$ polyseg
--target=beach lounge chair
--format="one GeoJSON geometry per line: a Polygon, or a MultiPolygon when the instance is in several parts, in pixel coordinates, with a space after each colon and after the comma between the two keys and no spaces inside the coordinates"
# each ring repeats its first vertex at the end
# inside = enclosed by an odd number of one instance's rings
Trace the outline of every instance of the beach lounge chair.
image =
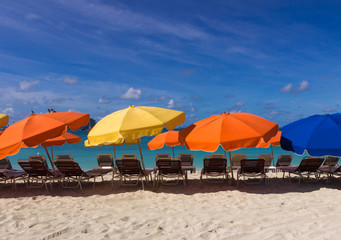
{"type": "Polygon", "coordinates": [[[75,160],[74,161],[71,155],[57,155],[55,160],[53,162],[54,164],[63,175],[62,182],[62,187],[65,188],[77,188],[79,187],[83,191],[81,181],[84,180],[88,180],[92,178],[94,179],[93,185],[93,189],[95,188],[96,178],[97,177],[101,177],[103,182],[104,181],[103,176],[105,174],[109,171],[111,171],[112,170],[104,169],[107,171],[99,170],[95,170],[84,171],[75,160]],[[76,184],[72,185],[72,181],[76,182],[76,184]]]}
{"type": "Polygon", "coordinates": [[[322,167],[326,166],[330,166],[329,165],[333,167],[336,166],[338,166],[338,162],[340,158],[339,157],[327,156],[325,161],[324,162],[322,167]]]}
{"type": "Polygon", "coordinates": [[[12,183],[12,189],[16,189],[16,180],[25,180],[26,171],[22,171],[13,169],[9,159],[10,158],[6,157],[2,159],[0,159],[0,181],[3,181],[5,184],[8,180],[9,181],[12,183]]]}
{"type": "Polygon", "coordinates": [[[231,159],[231,164],[232,170],[235,170],[240,168],[241,166],[241,161],[242,159],[246,159],[247,157],[247,155],[245,154],[233,154],[232,158],[231,159]]]}
{"type": "Polygon", "coordinates": [[[248,159],[242,159],[241,162],[241,166],[239,170],[238,168],[237,175],[237,186],[239,185],[239,181],[241,177],[243,177],[246,184],[247,183],[261,183],[264,179],[264,181],[267,186],[267,178],[265,170],[265,160],[260,158],[250,159],[252,158],[248,159]],[[260,177],[260,178],[259,182],[253,182],[245,181],[245,177],[250,178],[260,177]]]}
{"type": "Polygon", "coordinates": [[[171,159],[172,158],[170,154],[157,154],[155,158],[157,162],[158,159],[171,159]]]}
{"type": "Polygon", "coordinates": [[[216,155],[212,157],[212,154],[211,156],[205,157],[203,160],[203,168],[201,172],[200,178],[200,182],[202,185],[202,180],[204,175],[206,178],[207,182],[212,182],[216,183],[217,182],[221,183],[225,180],[223,179],[228,179],[227,162],[227,158],[223,155],[218,156],[216,155]],[[218,178],[221,177],[223,178],[218,178]]]}
{"type": "Polygon", "coordinates": [[[275,167],[273,166],[271,166],[273,161],[273,155],[271,154],[261,154],[257,157],[260,159],[264,159],[265,163],[264,161],[264,166],[266,171],[273,170],[275,170],[275,167]]]}
{"type": "Polygon", "coordinates": [[[186,175],[186,171],[182,171],[181,161],[179,160],[172,160],[169,158],[159,158],[156,162],[157,167],[157,171],[155,179],[156,185],[156,189],[158,186],[160,181],[163,185],[177,185],[181,177],[183,180],[184,186],[186,186],[186,179],[187,179],[186,175]],[[175,181],[165,181],[165,179],[175,179],[175,181]]]}
{"type": "Polygon", "coordinates": [[[25,181],[26,172],[24,171],[14,170],[4,169],[0,169],[0,181],[1,181],[5,183],[8,181],[10,181],[12,185],[12,189],[17,189],[16,186],[16,180],[23,180],[25,181]]]}
{"type": "Polygon", "coordinates": [[[139,181],[141,181],[143,191],[144,189],[144,185],[143,178],[144,178],[148,179],[153,171],[153,170],[149,169],[143,170],[141,166],[140,160],[138,159],[136,155],[135,156],[135,157],[124,158],[120,159],[116,159],[116,165],[118,169],[120,180],[120,185],[129,186],[134,186],[138,185],[139,181]]]}
{"type": "Polygon", "coordinates": [[[278,159],[276,163],[276,169],[279,170],[280,170],[281,167],[287,167],[291,165],[291,162],[293,158],[293,155],[289,154],[284,154],[286,155],[279,155],[278,159]]]}
{"type": "Polygon", "coordinates": [[[301,161],[300,165],[298,166],[280,167],[283,172],[283,179],[286,172],[287,174],[288,172],[290,183],[291,181],[291,174],[298,175],[299,177],[299,182],[301,182],[301,180],[308,182],[318,181],[319,177],[319,168],[322,164],[324,160],[323,158],[319,157],[304,157],[301,161]],[[310,178],[311,175],[314,175],[315,179],[310,178]],[[306,178],[303,177],[306,176],[306,178]]]}
{"type": "Polygon", "coordinates": [[[179,154],[178,158],[181,162],[182,169],[186,171],[191,171],[189,172],[194,173],[196,172],[196,168],[197,167],[193,166],[193,154],[179,154]]]}
{"type": "Polygon", "coordinates": [[[8,157],[6,157],[1,159],[0,160],[0,169],[14,170],[13,169],[11,165],[10,161],[8,157]]]}
{"type": "Polygon", "coordinates": [[[52,181],[59,178],[56,174],[46,167],[46,164],[40,159],[20,159],[17,161],[21,168],[27,173],[26,182],[26,186],[30,188],[39,188],[45,186],[46,190],[48,190],[47,183],[48,181],[50,184],[51,190],[52,188],[51,181],[52,181]]]}

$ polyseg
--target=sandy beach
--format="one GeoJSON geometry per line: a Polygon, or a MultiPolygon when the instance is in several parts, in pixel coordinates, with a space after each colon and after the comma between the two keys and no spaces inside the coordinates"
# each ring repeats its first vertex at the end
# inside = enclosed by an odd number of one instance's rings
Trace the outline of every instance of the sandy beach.
{"type": "Polygon", "coordinates": [[[230,184],[207,184],[200,185],[198,174],[191,174],[186,188],[181,184],[174,186],[162,186],[156,191],[148,187],[144,192],[140,186],[132,187],[119,187],[117,183],[112,190],[109,182],[99,183],[93,191],[91,184],[85,183],[83,192],[77,189],[62,189],[55,185],[52,191],[47,192],[43,189],[28,189],[22,184],[18,184],[18,191],[12,191],[9,185],[1,187],[0,222],[1,239],[337,239],[341,233],[340,222],[341,181],[335,179],[331,184],[327,184],[323,181],[312,183],[284,182],[280,179],[271,178],[269,187],[262,185],[247,185],[242,183],[238,188],[230,184]]]}

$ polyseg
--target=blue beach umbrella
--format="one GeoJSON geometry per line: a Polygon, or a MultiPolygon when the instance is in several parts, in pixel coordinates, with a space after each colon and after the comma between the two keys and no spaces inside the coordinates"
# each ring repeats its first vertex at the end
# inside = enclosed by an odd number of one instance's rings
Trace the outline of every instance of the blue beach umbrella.
{"type": "Polygon", "coordinates": [[[327,115],[314,115],[294,122],[287,125],[282,128],[282,133],[280,142],[282,149],[294,152],[297,154],[302,155],[306,150],[309,155],[314,156],[324,156],[328,155],[333,156],[341,156],[341,116],[340,112],[335,114],[327,115]]]}

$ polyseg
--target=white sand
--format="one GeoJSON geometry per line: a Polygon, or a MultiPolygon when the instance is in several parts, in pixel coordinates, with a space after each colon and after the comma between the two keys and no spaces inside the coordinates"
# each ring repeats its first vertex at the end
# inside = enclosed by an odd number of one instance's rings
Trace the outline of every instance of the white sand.
{"type": "MultiPolygon", "coordinates": [[[[322,182],[316,183],[291,183],[280,180],[272,179],[270,186],[241,184],[239,188],[230,185],[206,184],[200,187],[199,181],[190,181],[185,189],[181,184],[174,186],[162,186],[155,192],[148,188],[142,192],[141,186],[133,187],[117,187],[112,190],[109,183],[99,183],[94,191],[91,184],[85,184],[83,194],[80,190],[60,189],[55,185],[53,191],[47,192],[43,189],[28,189],[23,185],[19,185],[17,191],[11,191],[10,186],[1,186],[0,191],[0,239],[340,239],[341,233],[341,180],[335,181],[329,186],[322,182]]],[[[190,177],[198,179],[198,174],[190,177]]]]}

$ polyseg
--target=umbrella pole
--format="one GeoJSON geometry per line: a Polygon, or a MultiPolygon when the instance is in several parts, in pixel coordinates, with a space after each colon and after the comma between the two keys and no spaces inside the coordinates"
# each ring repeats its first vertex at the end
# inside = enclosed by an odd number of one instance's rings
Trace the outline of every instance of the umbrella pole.
{"type": "Polygon", "coordinates": [[[234,178],[233,171],[232,162],[231,153],[229,150],[230,167],[230,169],[233,180],[234,178]]]}
{"type": "Polygon", "coordinates": [[[140,142],[138,144],[141,158],[142,163],[143,167],[143,171],[145,172],[145,167],[143,158],[141,149],[140,142]]]}
{"type": "Polygon", "coordinates": [[[272,157],[272,162],[273,166],[275,166],[274,157],[273,148],[271,144],[271,149],[272,155],[273,159],[272,157]]]}
{"type": "Polygon", "coordinates": [[[44,147],[46,152],[51,164],[53,170],[55,170],[51,157],[45,145],[44,147]]]}
{"type": "Polygon", "coordinates": [[[173,160],[175,158],[174,151],[174,147],[172,147],[173,153],[173,160]]]}
{"type": "Polygon", "coordinates": [[[115,146],[113,146],[114,154],[114,158],[116,162],[116,155],[115,146]]]}

